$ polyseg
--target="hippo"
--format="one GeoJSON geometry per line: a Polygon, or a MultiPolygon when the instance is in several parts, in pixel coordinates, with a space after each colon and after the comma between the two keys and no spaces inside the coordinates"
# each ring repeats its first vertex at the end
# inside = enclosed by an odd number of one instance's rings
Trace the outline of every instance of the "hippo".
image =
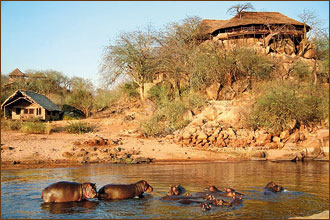
{"type": "Polygon", "coordinates": [[[203,192],[199,192],[193,193],[193,196],[206,198],[210,195],[221,195],[219,194],[223,192],[216,187],[217,186],[211,185],[213,186],[209,186],[203,189],[205,190],[203,192]]]}
{"type": "Polygon", "coordinates": [[[167,193],[168,196],[179,195],[183,194],[185,191],[185,189],[180,185],[176,185],[174,186],[170,186],[170,191],[168,192],[167,193]]]}
{"type": "Polygon", "coordinates": [[[90,198],[96,198],[97,196],[96,185],[97,184],[88,182],[84,183],[69,182],[65,181],[61,181],[50,185],[43,190],[41,194],[41,198],[43,199],[45,203],[71,202],[76,202],[83,201],[90,198]]]}
{"type": "Polygon", "coordinates": [[[142,198],[144,192],[150,193],[153,191],[153,187],[148,184],[144,179],[133,184],[109,184],[102,187],[98,192],[98,198],[101,199],[117,200],[126,199],[137,197],[142,198]]]}
{"type": "Polygon", "coordinates": [[[195,196],[180,196],[182,195],[177,196],[173,195],[174,196],[166,196],[159,198],[162,200],[174,201],[183,200],[197,199],[201,199],[205,197],[195,196]]]}
{"type": "Polygon", "coordinates": [[[234,197],[238,195],[239,196],[243,196],[244,194],[234,191],[236,190],[231,188],[226,188],[224,193],[219,194],[222,196],[229,197],[234,197]]]}
{"type": "Polygon", "coordinates": [[[284,188],[280,186],[273,182],[269,182],[265,187],[265,188],[264,194],[267,195],[265,194],[270,194],[284,191],[284,188]]]}
{"type": "Polygon", "coordinates": [[[217,187],[213,185],[208,187],[207,187],[203,190],[210,192],[223,192],[217,188],[217,187]]]}
{"type": "Polygon", "coordinates": [[[233,202],[229,202],[221,199],[216,199],[214,203],[216,206],[232,206],[233,202]]]}

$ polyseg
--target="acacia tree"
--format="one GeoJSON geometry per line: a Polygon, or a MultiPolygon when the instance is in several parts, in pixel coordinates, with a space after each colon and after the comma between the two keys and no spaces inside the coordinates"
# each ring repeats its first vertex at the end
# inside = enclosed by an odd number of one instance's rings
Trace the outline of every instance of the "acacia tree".
{"type": "Polygon", "coordinates": [[[128,78],[134,82],[139,86],[141,100],[144,100],[144,84],[152,80],[152,75],[155,70],[155,65],[154,52],[158,45],[158,41],[155,33],[149,25],[145,31],[137,30],[139,31],[128,32],[120,34],[115,43],[106,47],[103,59],[103,64],[101,70],[103,80],[109,85],[111,85],[119,79],[124,77],[128,78]]]}
{"type": "Polygon", "coordinates": [[[255,10],[254,6],[250,3],[246,3],[244,4],[240,3],[230,7],[227,11],[227,13],[228,13],[234,16],[238,15],[241,20],[242,15],[247,11],[251,11],[255,10]]]}
{"type": "Polygon", "coordinates": [[[181,84],[182,80],[189,78],[190,69],[189,65],[189,61],[193,52],[196,48],[198,44],[199,26],[201,22],[201,18],[197,17],[187,17],[181,22],[174,22],[168,25],[165,32],[161,33],[160,40],[161,48],[160,46],[157,52],[158,56],[157,69],[158,72],[166,73],[167,77],[167,81],[170,82],[178,95],[178,97],[181,97],[181,84]]]}
{"type": "Polygon", "coordinates": [[[86,117],[89,117],[94,105],[93,89],[93,85],[91,81],[89,80],[84,79],[80,77],[72,77],[69,82],[71,90],[70,94],[67,96],[66,101],[68,104],[80,110],[84,113],[86,117]]]}
{"type": "Polygon", "coordinates": [[[328,28],[322,28],[322,22],[315,13],[316,12],[309,9],[304,9],[298,16],[300,20],[304,25],[304,38],[301,43],[300,55],[304,54],[305,51],[310,48],[314,48],[315,53],[313,58],[314,60],[313,69],[312,73],[314,77],[314,84],[316,84],[318,79],[317,69],[318,61],[323,59],[327,57],[329,33],[328,32],[328,28]],[[310,26],[310,30],[307,33],[307,25],[310,26]],[[312,46],[311,44],[312,41],[312,46]]]}
{"type": "Polygon", "coordinates": [[[221,91],[223,87],[227,85],[231,87],[232,82],[232,78],[235,74],[237,69],[235,63],[235,61],[229,52],[227,52],[214,43],[201,47],[197,50],[196,50],[190,62],[191,64],[191,71],[190,84],[193,89],[202,89],[207,87],[215,83],[218,83],[218,87],[216,99],[218,99],[221,91]]]}

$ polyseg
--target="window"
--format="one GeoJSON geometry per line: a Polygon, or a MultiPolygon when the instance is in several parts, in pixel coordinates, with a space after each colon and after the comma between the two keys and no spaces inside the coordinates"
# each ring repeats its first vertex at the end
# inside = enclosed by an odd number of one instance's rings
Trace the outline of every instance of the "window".
{"type": "Polygon", "coordinates": [[[24,114],[28,114],[28,109],[24,109],[24,114]]]}
{"type": "Polygon", "coordinates": [[[39,115],[41,115],[41,108],[37,108],[36,114],[39,115]]]}
{"type": "Polygon", "coordinates": [[[29,109],[29,114],[34,114],[34,109],[29,109]]]}
{"type": "Polygon", "coordinates": [[[19,115],[21,111],[21,109],[20,108],[16,108],[16,114],[19,115]]]}

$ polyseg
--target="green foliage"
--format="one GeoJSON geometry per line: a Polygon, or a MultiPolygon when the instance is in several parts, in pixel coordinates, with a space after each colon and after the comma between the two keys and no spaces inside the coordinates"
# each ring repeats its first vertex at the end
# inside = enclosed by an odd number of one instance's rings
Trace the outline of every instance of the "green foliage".
{"type": "MultiPolygon", "coordinates": [[[[273,68],[273,64],[269,58],[265,56],[260,55],[254,50],[250,48],[246,48],[242,47],[238,48],[238,47],[232,50],[230,55],[234,57],[236,65],[239,70],[238,73],[241,73],[241,76],[245,77],[249,77],[251,79],[256,79],[256,80],[269,78],[271,72],[273,68]]],[[[238,77],[240,76],[235,76],[238,77]]]]}
{"type": "Polygon", "coordinates": [[[174,93],[170,86],[166,84],[155,86],[148,91],[151,97],[156,103],[157,109],[154,115],[146,122],[142,123],[141,128],[145,136],[158,136],[170,134],[176,130],[184,127],[190,122],[185,115],[195,109],[203,107],[206,101],[196,94],[191,92],[187,90],[182,92],[182,96],[180,99],[179,97],[175,98],[174,93]]]}
{"type": "Polygon", "coordinates": [[[149,93],[151,99],[155,101],[157,105],[161,105],[161,103],[170,99],[174,97],[173,91],[171,89],[171,85],[167,83],[164,82],[164,83],[159,84],[152,87],[148,92],[148,95],[149,93]]]}
{"type": "Polygon", "coordinates": [[[27,121],[22,124],[21,131],[25,133],[34,134],[50,134],[50,133],[52,129],[50,124],[42,122],[34,121],[27,121]]]}
{"type": "Polygon", "coordinates": [[[310,80],[312,77],[312,66],[307,63],[303,61],[298,61],[294,63],[292,70],[293,76],[301,80],[306,81],[310,80]]]}
{"type": "Polygon", "coordinates": [[[1,123],[1,127],[5,129],[6,130],[20,130],[22,126],[22,121],[20,120],[4,120],[2,119],[1,123]]]}
{"type": "Polygon", "coordinates": [[[294,122],[303,123],[307,124],[313,122],[319,122],[327,119],[329,110],[328,91],[316,87],[311,85],[305,86],[294,85],[291,83],[284,83],[282,82],[271,86],[266,86],[264,89],[264,93],[258,98],[251,115],[250,120],[250,125],[255,128],[264,127],[274,131],[281,131],[290,128],[294,122]]]}
{"type": "Polygon", "coordinates": [[[68,122],[68,124],[65,129],[67,132],[72,133],[77,133],[79,134],[91,132],[93,131],[93,127],[91,126],[87,123],[79,121],[75,122],[68,122]]]}
{"type": "Polygon", "coordinates": [[[88,80],[84,79],[80,77],[72,77],[70,83],[72,91],[66,98],[66,103],[73,106],[78,109],[85,113],[84,114],[86,115],[84,116],[89,117],[90,113],[92,110],[94,105],[93,88],[93,84],[88,80]]]}
{"type": "MultiPolygon", "coordinates": [[[[155,49],[158,44],[158,40],[156,39],[155,34],[150,26],[143,31],[139,30],[120,34],[114,44],[107,47],[103,58],[103,65],[101,70],[104,82],[108,85],[112,85],[117,79],[125,77],[133,81],[138,84],[141,89],[145,85],[143,84],[150,81],[155,70],[155,61],[154,63],[155,49]]],[[[144,94],[140,94],[142,99],[144,94]]]]}
{"type": "Polygon", "coordinates": [[[142,123],[141,124],[141,128],[143,132],[143,135],[147,137],[152,136],[158,136],[165,135],[166,133],[166,128],[163,117],[162,115],[156,113],[148,120],[142,123]]]}
{"type": "Polygon", "coordinates": [[[137,90],[139,88],[138,84],[137,84],[133,82],[127,82],[120,86],[120,91],[121,89],[122,94],[128,96],[128,98],[137,98],[139,94],[137,90]]]}

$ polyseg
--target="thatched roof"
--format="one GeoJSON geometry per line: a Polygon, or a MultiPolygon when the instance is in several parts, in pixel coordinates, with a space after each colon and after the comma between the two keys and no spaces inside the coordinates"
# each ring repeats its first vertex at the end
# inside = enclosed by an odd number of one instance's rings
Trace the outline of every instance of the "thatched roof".
{"type": "MultiPolygon", "coordinates": [[[[249,25],[259,25],[263,24],[268,25],[266,24],[272,25],[276,24],[283,25],[285,24],[299,26],[304,26],[304,24],[300,22],[286,16],[278,12],[244,12],[241,16],[237,15],[232,18],[228,20],[222,21],[224,20],[209,20],[207,19],[202,21],[201,25],[205,25],[205,27],[200,28],[206,30],[210,31],[204,34],[211,34],[215,31],[217,30],[235,27],[249,25]]],[[[307,24],[307,32],[310,28],[307,24]]]]}
{"type": "Polygon", "coordinates": [[[6,106],[6,105],[11,103],[17,99],[21,97],[25,97],[37,104],[43,108],[49,111],[61,111],[58,106],[51,101],[45,96],[34,92],[21,90],[17,90],[15,93],[5,100],[1,107],[6,106]]]}
{"type": "Polygon", "coordinates": [[[10,76],[24,76],[26,75],[17,68],[16,69],[12,71],[9,75],[10,76]]]}
{"type": "Polygon", "coordinates": [[[206,35],[206,34],[210,34],[219,29],[223,24],[224,23],[228,21],[226,20],[221,20],[207,19],[203,19],[200,25],[200,30],[201,34],[206,35]]]}

